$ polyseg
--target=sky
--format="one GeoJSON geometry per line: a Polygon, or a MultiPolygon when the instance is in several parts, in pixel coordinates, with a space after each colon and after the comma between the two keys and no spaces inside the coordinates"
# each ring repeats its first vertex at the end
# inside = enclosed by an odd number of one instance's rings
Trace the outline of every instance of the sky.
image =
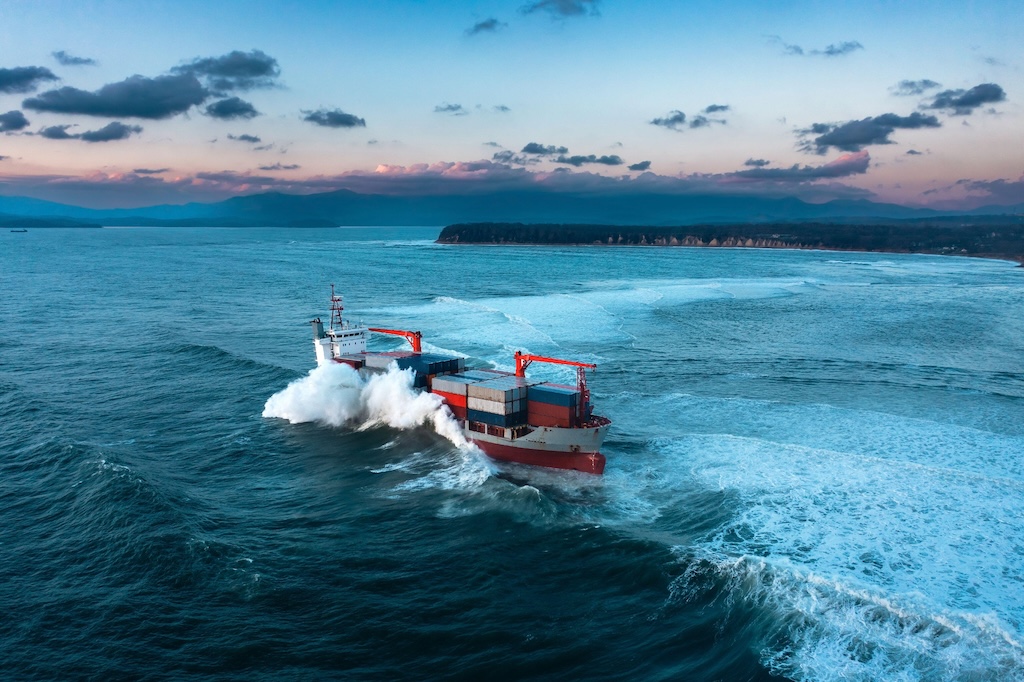
{"type": "Polygon", "coordinates": [[[1024,203],[1024,49],[1020,47],[1021,0],[778,2],[678,0],[454,0],[135,2],[4,0],[0,6],[0,195],[26,196],[98,208],[206,202],[266,191],[310,193],[343,189],[376,194],[461,194],[516,190],[582,193],[668,193],[794,196],[807,200],[858,199],[949,209],[1024,203]]]}

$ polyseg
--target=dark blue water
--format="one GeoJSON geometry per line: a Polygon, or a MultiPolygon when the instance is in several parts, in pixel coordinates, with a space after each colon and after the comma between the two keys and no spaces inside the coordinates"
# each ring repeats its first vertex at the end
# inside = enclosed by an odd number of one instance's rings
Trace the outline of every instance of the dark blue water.
{"type": "MultiPolygon", "coordinates": [[[[720,249],[434,246],[435,228],[310,230],[42,230],[0,235],[0,671],[4,679],[218,678],[223,679],[822,679],[1024,680],[1024,272],[1010,263],[955,258],[720,249]],[[605,477],[493,464],[436,432],[352,403],[367,396],[306,375],[314,364],[308,319],[324,313],[332,281],[356,320],[423,331],[429,349],[464,353],[476,364],[510,368],[514,349],[598,362],[591,384],[598,411],[613,419],[605,477]],[[263,417],[269,399],[297,380],[305,418],[263,417]],[[324,425],[332,413],[349,417],[341,427],[324,425]]],[[[533,365],[530,372],[555,380],[572,379],[562,369],[533,365]]],[[[415,396],[394,385],[394,413],[415,396]]],[[[399,339],[380,338],[375,348],[398,348],[399,339]]]]}

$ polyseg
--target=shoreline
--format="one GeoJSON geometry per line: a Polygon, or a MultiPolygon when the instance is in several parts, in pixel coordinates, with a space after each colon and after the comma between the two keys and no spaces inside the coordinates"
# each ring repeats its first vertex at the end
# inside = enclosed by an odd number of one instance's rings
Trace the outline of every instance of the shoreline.
{"type": "Polygon", "coordinates": [[[731,225],[701,225],[672,227],[581,225],[538,225],[487,223],[449,225],[442,230],[435,243],[507,246],[614,246],[813,250],[848,253],[876,253],[972,257],[1008,261],[1024,267],[1024,225],[1011,220],[1008,224],[986,225],[881,224],[855,225],[821,223],[805,224],[788,223],[731,225]]]}

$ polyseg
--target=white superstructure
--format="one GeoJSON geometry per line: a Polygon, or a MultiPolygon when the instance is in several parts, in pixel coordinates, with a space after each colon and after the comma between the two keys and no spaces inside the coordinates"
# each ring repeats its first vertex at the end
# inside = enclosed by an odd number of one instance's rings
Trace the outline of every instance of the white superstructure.
{"type": "Polygon", "coordinates": [[[331,308],[331,319],[329,327],[325,330],[322,322],[319,317],[311,321],[313,332],[316,357],[319,366],[343,355],[362,353],[366,352],[369,329],[360,323],[352,323],[344,319],[342,314],[344,309],[342,297],[334,293],[334,286],[332,283],[331,308]]]}

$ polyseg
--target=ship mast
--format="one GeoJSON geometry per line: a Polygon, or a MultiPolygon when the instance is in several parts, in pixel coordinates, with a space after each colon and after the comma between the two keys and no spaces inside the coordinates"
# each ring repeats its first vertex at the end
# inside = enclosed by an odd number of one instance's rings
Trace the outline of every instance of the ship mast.
{"type": "Polygon", "coordinates": [[[332,282],[331,287],[331,319],[330,328],[333,329],[337,328],[340,329],[343,327],[343,323],[342,314],[344,309],[342,296],[335,294],[335,286],[332,282]]]}

